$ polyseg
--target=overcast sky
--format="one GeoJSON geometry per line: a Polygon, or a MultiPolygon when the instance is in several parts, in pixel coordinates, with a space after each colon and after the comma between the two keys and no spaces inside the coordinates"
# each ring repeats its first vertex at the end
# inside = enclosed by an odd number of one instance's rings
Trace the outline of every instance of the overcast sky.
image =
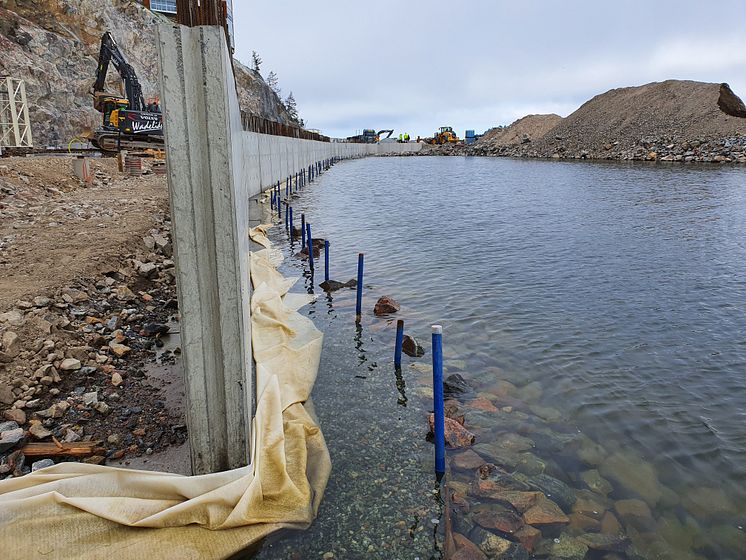
{"type": "Polygon", "coordinates": [[[276,71],[284,97],[292,91],[307,126],[337,137],[352,135],[363,128],[388,129],[427,137],[439,126],[453,126],[461,138],[466,128],[481,131],[499,124],[507,124],[527,114],[555,112],[565,117],[594,95],[615,88],[674,78],[729,83],[740,97],[746,96],[746,1],[632,0],[620,2],[561,0],[371,0],[366,3],[351,0],[233,0],[237,58],[250,65],[252,49],[263,58],[262,75],[276,71]]]}

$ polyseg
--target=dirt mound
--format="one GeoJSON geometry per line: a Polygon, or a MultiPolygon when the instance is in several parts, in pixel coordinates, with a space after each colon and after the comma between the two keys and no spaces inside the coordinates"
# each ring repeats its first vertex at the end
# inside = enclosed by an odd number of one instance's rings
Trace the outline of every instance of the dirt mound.
{"type": "Polygon", "coordinates": [[[484,134],[475,145],[498,147],[514,145],[540,140],[562,120],[561,116],[554,114],[537,114],[535,115],[529,115],[517,120],[507,127],[499,127],[491,129],[484,134]]]}
{"type": "Polygon", "coordinates": [[[550,135],[531,145],[530,150],[536,155],[547,157],[585,157],[611,159],[655,159],[663,154],[683,156],[686,152],[705,144],[724,142],[728,138],[746,135],[746,118],[732,116],[742,110],[743,104],[730,90],[727,85],[689,81],[668,80],[663,82],[612,90],[591,99],[557,125],[550,135]],[[726,107],[731,114],[724,112],[722,106],[726,107]]]}

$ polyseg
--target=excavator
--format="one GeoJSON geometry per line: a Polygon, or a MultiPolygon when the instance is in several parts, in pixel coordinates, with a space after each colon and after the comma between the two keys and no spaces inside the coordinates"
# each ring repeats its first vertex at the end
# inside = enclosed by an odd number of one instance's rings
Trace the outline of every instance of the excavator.
{"type": "Polygon", "coordinates": [[[459,140],[457,136],[451,127],[440,127],[439,131],[434,133],[433,137],[430,141],[431,144],[438,144],[457,143],[459,140]]]}
{"type": "Polygon", "coordinates": [[[395,130],[391,129],[389,130],[381,130],[377,132],[376,137],[376,142],[380,142],[382,140],[381,135],[384,133],[388,133],[386,137],[382,139],[389,139],[395,130]]]}
{"type": "Polygon", "coordinates": [[[102,35],[96,79],[90,92],[94,99],[94,108],[103,114],[102,126],[92,134],[91,142],[98,148],[107,152],[116,152],[126,149],[163,149],[163,125],[161,111],[157,100],[146,104],[141,85],[133,68],[126,60],[110,32],[106,32],[102,35]],[[125,96],[105,91],[106,79],[110,63],[114,65],[124,84],[125,96]]]}

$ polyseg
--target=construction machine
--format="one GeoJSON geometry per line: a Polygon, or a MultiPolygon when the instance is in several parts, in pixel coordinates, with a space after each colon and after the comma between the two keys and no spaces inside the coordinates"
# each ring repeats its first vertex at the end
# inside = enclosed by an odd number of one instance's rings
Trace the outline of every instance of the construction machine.
{"type": "Polygon", "coordinates": [[[431,144],[438,144],[457,143],[459,140],[457,136],[451,127],[440,127],[439,131],[435,132],[432,139],[430,141],[431,144]]]}
{"type": "Polygon", "coordinates": [[[377,132],[376,137],[376,141],[379,142],[382,140],[381,135],[385,133],[388,133],[386,137],[382,139],[389,139],[392,135],[394,131],[393,129],[388,129],[390,130],[381,130],[377,132]]]}
{"type": "Polygon", "coordinates": [[[90,92],[94,99],[94,108],[103,114],[101,127],[92,134],[91,142],[102,151],[117,152],[123,149],[158,149],[163,147],[163,127],[162,116],[158,101],[154,100],[146,104],[141,85],[133,68],[126,60],[110,32],[106,32],[102,35],[96,79],[90,92]],[[114,65],[124,85],[125,95],[110,93],[105,90],[107,76],[110,63],[114,65]]]}

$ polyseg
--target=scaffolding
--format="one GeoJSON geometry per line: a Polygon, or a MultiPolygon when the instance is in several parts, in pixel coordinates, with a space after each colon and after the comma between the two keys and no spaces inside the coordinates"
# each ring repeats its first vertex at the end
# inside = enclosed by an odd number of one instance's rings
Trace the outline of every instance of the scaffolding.
{"type": "Polygon", "coordinates": [[[0,152],[4,148],[33,148],[33,143],[24,81],[10,77],[0,77],[0,152]]]}

